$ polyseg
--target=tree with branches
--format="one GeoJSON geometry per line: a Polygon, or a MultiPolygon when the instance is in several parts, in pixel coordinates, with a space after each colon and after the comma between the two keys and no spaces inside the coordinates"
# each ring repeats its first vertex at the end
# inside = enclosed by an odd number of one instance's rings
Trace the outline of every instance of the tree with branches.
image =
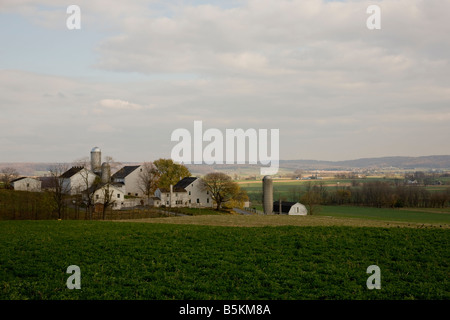
{"type": "Polygon", "coordinates": [[[138,185],[143,194],[147,196],[148,204],[150,198],[154,193],[158,186],[159,178],[160,180],[160,175],[155,165],[151,162],[144,162],[142,165],[142,170],[139,174],[138,179],[138,185]]]}
{"type": "Polygon", "coordinates": [[[3,188],[7,189],[11,188],[11,183],[14,179],[18,178],[19,174],[15,168],[9,167],[4,167],[6,168],[2,168],[0,172],[0,182],[2,182],[3,188]]]}
{"type": "Polygon", "coordinates": [[[213,200],[215,201],[216,205],[216,210],[219,210],[223,204],[233,199],[237,199],[241,198],[245,195],[240,192],[240,188],[238,184],[232,180],[232,178],[224,173],[218,172],[209,173],[202,178],[203,189],[209,191],[213,200]]]}

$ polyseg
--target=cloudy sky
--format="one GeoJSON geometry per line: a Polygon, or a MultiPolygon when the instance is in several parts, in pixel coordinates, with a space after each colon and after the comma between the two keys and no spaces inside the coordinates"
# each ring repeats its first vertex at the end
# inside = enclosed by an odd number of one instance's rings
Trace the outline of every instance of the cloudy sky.
{"type": "Polygon", "coordinates": [[[179,127],[193,131],[193,120],[202,120],[204,128],[280,129],[280,159],[346,160],[366,157],[439,155],[450,154],[450,25],[449,20],[450,0],[325,1],[319,0],[262,0],[204,1],[196,0],[154,1],[134,0],[130,1],[82,0],[71,2],[48,0],[1,0],[0,8],[0,162],[69,162],[89,155],[92,146],[100,147],[104,155],[109,155],[120,161],[149,161],[169,156],[176,143],[170,140],[171,133],[179,127]],[[66,25],[67,8],[72,3],[81,8],[81,30],[69,30],[66,25]],[[381,7],[381,30],[369,30],[366,25],[368,6],[373,4],[381,7]]]}

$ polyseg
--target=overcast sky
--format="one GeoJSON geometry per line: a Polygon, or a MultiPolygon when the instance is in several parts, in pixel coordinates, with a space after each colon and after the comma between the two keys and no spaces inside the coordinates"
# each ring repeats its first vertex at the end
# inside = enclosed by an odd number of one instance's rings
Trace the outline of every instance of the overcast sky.
{"type": "Polygon", "coordinates": [[[179,127],[193,131],[193,120],[202,120],[204,129],[280,129],[280,159],[344,160],[369,157],[439,155],[450,154],[450,24],[449,20],[450,0],[325,1],[315,0],[157,1],[117,1],[95,0],[69,2],[49,0],[1,0],[0,8],[0,162],[68,162],[87,156],[94,145],[100,147],[103,153],[121,161],[149,161],[169,156],[176,143],[170,140],[171,133],[179,127]],[[72,3],[81,8],[81,30],[69,30],[66,26],[67,8],[72,3]],[[381,30],[368,30],[366,7],[376,3],[381,9],[381,30]]]}

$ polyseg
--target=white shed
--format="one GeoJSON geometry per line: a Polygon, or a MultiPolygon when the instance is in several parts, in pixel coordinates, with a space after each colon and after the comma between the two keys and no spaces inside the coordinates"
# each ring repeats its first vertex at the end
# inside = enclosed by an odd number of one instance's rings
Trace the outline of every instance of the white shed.
{"type": "Polygon", "coordinates": [[[276,214],[298,215],[307,215],[308,212],[306,207],[302,204],[298,202],[288,202],[282,201],[281,204],[281,211],[280,208],[280,203],[279,201],[275,201],[273,205],[273,213],[276,214]]]}
{"type": "Polygon", "coordinates": [[[21,191],[40,192],[41,190],[41,186],[42,182],[39,180],[33,178],[27,177],[22,177],[11,181],[11,184],[14,190],[21,191]]]}

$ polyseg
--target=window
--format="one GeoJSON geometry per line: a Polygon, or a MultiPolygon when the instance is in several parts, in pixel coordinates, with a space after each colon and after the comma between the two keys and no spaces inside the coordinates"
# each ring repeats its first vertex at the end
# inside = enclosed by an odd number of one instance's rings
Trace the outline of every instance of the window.
{"type": "Polygon", "coordinates": [[[209,203],[209,198],[207,198],[207,203],[209,203]]]}
{"type": "Polygon", "coordinates": [[[175,193],[175,197],[178,197],[178,193],[175,193]]]}
{"type": "Polygon", "coordinates": [[[138,196],[138,193],[135,193],[135,196],[138,196]]]}
{"type": "Polygon", "coordinates": [[[169,201],[166,201],[166,205],[169,205],[169,201]]]}
{"type": "Polygon", "coordinates": [[[167,193],[167,197],[171,196],[169,195],[171,194],[167,193]]]}
{"type": "Polygon", "coordinates": [[[191,191],[189,191],[189,195],[191,195],[191,191]]]}
{"type": "Polygon", "coordinates": [[[209,191],[207,190],[206,194],[209,195],[209,191]]]}
{"type": "Polygon", "coordinates": [[[120,194],[117,194],[117,198],[120,198],[120,194]]]}
{"type": "Polygon", "coordinates": [[[197,203],[200,203],[199,198],[197,198],[197,203]]]}
{"type": "Polygon", "coordinates": [[[29,185],[31,184],[27,183],[27,188],[31,186],[29,185]]]}
{"type": "Polygon", "coordinates": [[[99,195],[97,193],[96,197],[97,201],[99,199],[99,195]]]}

